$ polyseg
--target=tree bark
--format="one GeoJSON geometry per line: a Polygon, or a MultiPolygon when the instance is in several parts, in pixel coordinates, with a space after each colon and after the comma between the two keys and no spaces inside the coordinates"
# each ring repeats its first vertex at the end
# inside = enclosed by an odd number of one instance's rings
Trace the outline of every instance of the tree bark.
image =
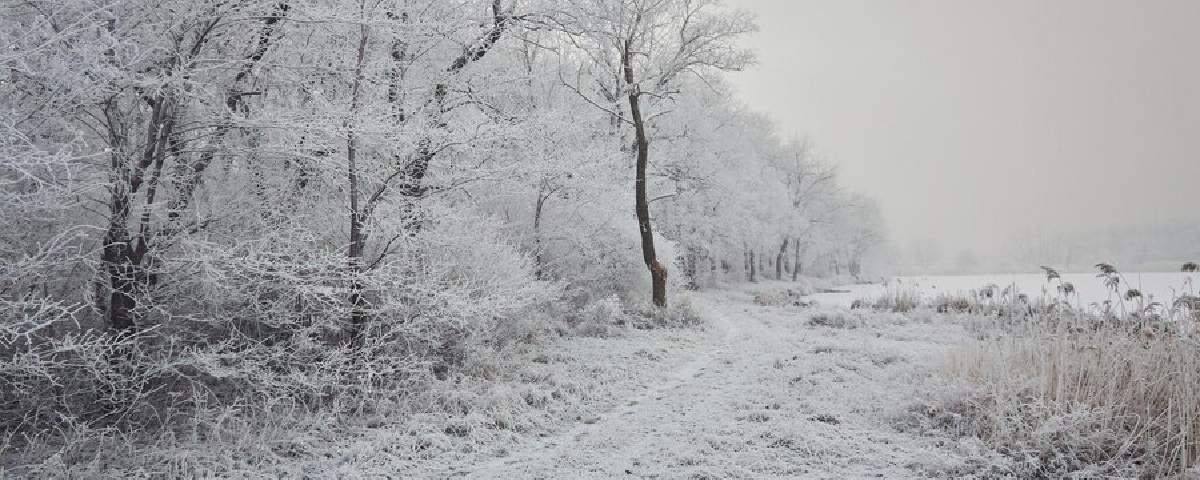
{"type": "Polygon", "coordinates": [[[137,265],[133,258],[126,224],[127,218],[119,214],[127,200],[124,193],[115,192],[113,196],[113,217],[105,237],[102,258],[109,280],[109,298],[105,314],[107,323],[111,329],[120,332],[130,332],[136,329],[135,311],[137,304],[135,297],[136,291],[137,265]]]}
{"type": "Polygon", "coordinates": [[[785,237],[775,260],[776,274],[776,280],[782,280],[784,259],[789,245],[789,238],[785,237]]]}
{"type": "Polygon", "coordinates": [[[535,278],[539,280],[544,280],[545,278],[541,236],[541,220],[545,202],[548,198],[548,195],[544,193],[545,185],[543,184],[542,188],[539,192],[536,200],[533,225],[534,244],[535,278]]]}
{"type": "Polygon", "coordinates": [[[692,246],[687,248],[687,251],[685,261],[686,275],[688,278],[688,283],[686,288],[690,290],[699,290],[700,287],[698,265],[700,261],[700,250],[696,247],[692,246]]]}
{"type": "Polygon", "coordinates": [[[647,197],[647,174],[649,141],[640,104],[640,92],[635,82],[632,60],[632,41],[626,39],[622,53],[622,63],[626,84],[629,89],[628,96],[632,120],[635,131],[636,158],[635,207],[640,232],[644,263],[650,271],[652,284],[652,301],[655,306],[663,308],[667,307],[666,290],[667,269],[657,260],[647,197]]]}
{"type": "Polygon", "coordinates": [[[360,41],[358,46],[354,81],[352,87],[350,116],[346,123],[348,133],[347,146],[347,181],[349,192],[350,213],[349,218],[349,243],[347,255],[348,274],[351,280],[349,302],[351,311],[349,316],[350,332],[350,342],[355,345],[362,345],[366,316],[362,292],[363,286],[360,279],[362,272],[366,238],[366,234],[364,230],[365,214],[360,203],[360,192],[357,166],[358,148],[355,122],[353,118],[359,106],[366,52],[369,35],[368,29],[364,24],[360,29],[360,41]]]}
{"type": "Polygon", "coordinates": [[[793,250],[794,254],[794,258],[792,270],[792,280],[793,282],[797,281],[802,269],[801,256],[801,247],[800,240],[801,239],[797,238],[793,250]]]}
{"type": "Polygon", "coordinates": [[[753,249],[749,249],[748,252],[749,274],[749,282],[756,282],[756,265],[755,257],[753,249]]]}
{"type": "MultiPolygon", "coordinates": [[[[142,98],[151,109],[147,119],[145,143],[138,159],[127,154],[128,140],[124,132],[110,131],[110,146],[112,150],[110,165],[114,178],[109,206],[109,225],[105,234],[101,260],[109,278],[109,301],[105,315],[110,329],[123,332],[135,331],[137,327],[137,293],[148,289],[150,277],[143,270],[142,261],[146,256],[155,233],[150,228],[150,207],[154,202],[161,171],[170,151],[178,146],[172,142],[176,115],[175,104],[171,96],[165,91],[151,97],[142,98]],[[140,192],[144,198],[143,213],[136,218],[138,223],[135,229],[130,228],[134,200],[140,192]]],[[[109,104],[104,111],[110,126],[120,125],[122,121],[115,105],[109,104]]]]}

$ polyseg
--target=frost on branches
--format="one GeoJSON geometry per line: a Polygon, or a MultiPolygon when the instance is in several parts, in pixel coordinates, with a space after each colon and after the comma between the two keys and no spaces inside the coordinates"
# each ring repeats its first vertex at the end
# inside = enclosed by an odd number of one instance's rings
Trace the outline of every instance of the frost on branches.
{"type": "Polygon", "coordinates": [[[750,17],[715,0],[591,0],[580,2],[493,0],[386,0],[380,1],[0,0],[0,275],[0,428],[6,446],[59,445],[73,437],[113,438],[187,430],[216,415],[251,417],[293,410],[340,416],[396,408],[463,362],[464,345],[489,344],[509,325],[548,331],[594,302],[665,305],[672,291],[728,280],[786,279],[810,272],[858,276],[882,232],[874,204],[839,189],[835,173],[803,142],[780,139],[769,121],[737,104],[718,72],[746,67],[753,59],[736,41],[754,28],[750,17]]]}

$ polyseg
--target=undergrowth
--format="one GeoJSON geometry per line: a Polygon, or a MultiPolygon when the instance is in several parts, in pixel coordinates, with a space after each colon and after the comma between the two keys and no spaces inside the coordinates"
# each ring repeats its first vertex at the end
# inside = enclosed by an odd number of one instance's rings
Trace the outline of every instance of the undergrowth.
{"type": "Polygon", "coordinates": [[[445,342],[427,357],[413,359],[414,371],[404,374],[402,388],[392,384],[378,391],[364,391],[333,406],[276,398],[271,405],[207,405],[192,409],[188,421],[152,430],[118,429],[63,417],[56,428],[37,435],[5,435],[0,441],[0,477],[75,478],[174,478],[264,476],[325,478],[329,477],[386,476],[433,458],[445,459],[484,451],[497,456],[495,449],[519,443],[520,438],[575,419],[588,405],[606,396],[644,363],[661,362],[659,355],[631,355],[618,360],[610,350],[628,344],[619,338],[652,329],[698,330],[703,320],[683,298],[668,309],[626,305],[613,296],[577,309],[561,303],[530,311],[531,316],[493,323],[453,342],[445,342]]]}

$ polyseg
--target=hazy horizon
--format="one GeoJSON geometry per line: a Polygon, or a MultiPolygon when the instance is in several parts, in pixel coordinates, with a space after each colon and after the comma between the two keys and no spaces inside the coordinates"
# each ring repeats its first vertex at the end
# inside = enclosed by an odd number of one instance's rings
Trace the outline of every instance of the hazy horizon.
{"type": "Polygon", "coordinates": [[[1200,224],[1200,82],[1200,1],[1087,0],[990,2],[949,0],[886,1],[882,0],[734,0],[732,5],[756,12],[761,30],[746,43],[759,51],[759,65],[731,77],[744,103],[777,119],[781,135],[806,135],[816,144],[819,154],[840,169],[847,187],[879,198],[897,249],[928,238],[938,241],[949,257],[961,251],[987,252],[1001,249],[1026,231],[1052,236],[1139,224],[1200,224]]]}

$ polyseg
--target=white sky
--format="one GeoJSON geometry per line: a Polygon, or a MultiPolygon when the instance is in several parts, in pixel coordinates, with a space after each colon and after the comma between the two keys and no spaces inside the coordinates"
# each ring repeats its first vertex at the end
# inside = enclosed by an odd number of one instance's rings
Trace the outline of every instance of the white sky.
{"type": "Polygon", "coordinates": [[[923,236],[937,237],[949,251],[996,246],[1031,228],[1049,232],[1165,220],[1200,222],[1200,0],[727,0],[731,5],[757,12],[761,31],[746,42],[759,52],[759,65],[750,71],[730,75],[746,104],[779,120],[782,134],[808,134],[824,157],[840,167],[845,185],[881,199],[897,246],[923,236]]]}

